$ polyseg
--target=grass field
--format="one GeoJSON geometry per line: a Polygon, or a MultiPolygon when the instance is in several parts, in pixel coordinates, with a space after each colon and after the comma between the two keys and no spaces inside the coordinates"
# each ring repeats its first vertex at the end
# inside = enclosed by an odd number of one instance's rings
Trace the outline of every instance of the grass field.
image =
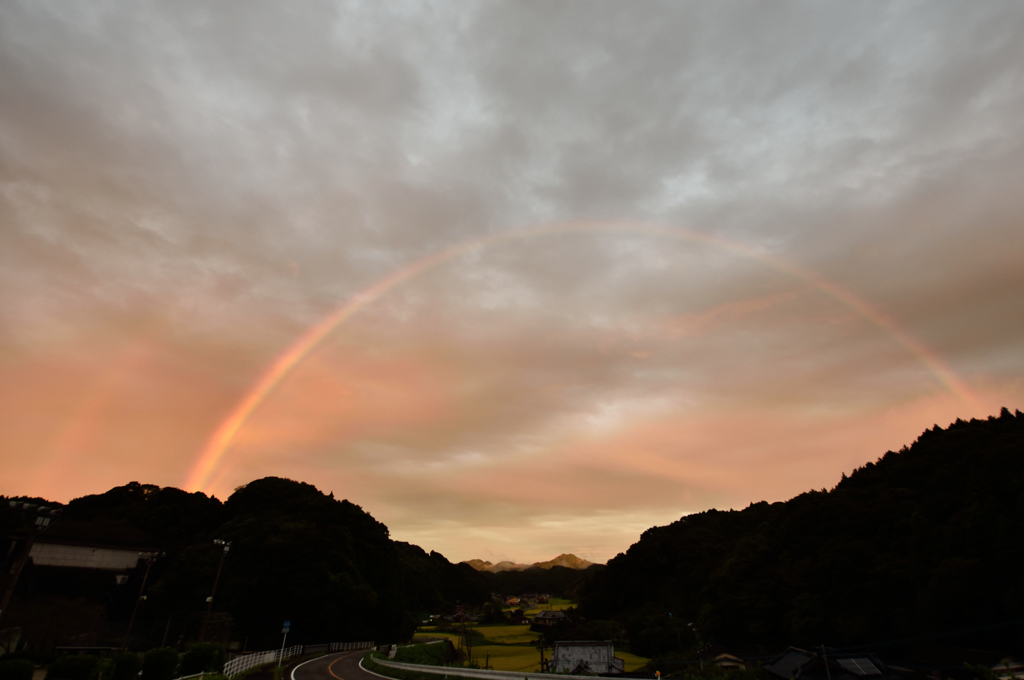
{"type": "Polygon", "coordinates": [[[459,643],[460,635],[456,633],[444,632],[433,630],[425,630],[422,628],[417,630],[415,637],[444,638],[449,639],[458,649],[459,643]]]}
{"type": "Polygon", "coordinates": [[[649,663],[650,659],[633,655],[633,654],[621,651],[616,651],[615,656],[623,659],[625,663],[625,672],[632,672],[637,670],[649,663]]]}
{"type": "Polygon", "coordinates": [[[525,611],[525,615],[529,616],[533,616],[542,611],[557,611],[569,609],[575,606],[571,601],[567,599],[552,598],[545,604],[541,604],[525,611]]]}
{"type": "MultiPolygon", "coordinates": [[[[532,645],[541,636],[537,633],[530,630],[529,625],[483,625],[469,628],[482,636],[486,641],[498,645],[532,645]]],[[[458,649],[460,634],[444,631],[438,631],[435,626],[422,626],[416,630],[416,637],[433,638],[448,638],[458,649]]]]}
{"type": "Polygon", "coordinates": [[[507,625],[505,626],[481,626],[475,629],[489,642],[505,645],[515,645],[532,644],[540,637],[539,633],[531,631],[529,625],[507,625]]]}
{"type": "Polygon", "coordinates": [[[537,649],[531,646],[499,645],[486,645],[473,647],[472,652],[473,660],[482,668],[487,661],[493,670],[528,672],[539,671],[539,653],[537,649]]]}

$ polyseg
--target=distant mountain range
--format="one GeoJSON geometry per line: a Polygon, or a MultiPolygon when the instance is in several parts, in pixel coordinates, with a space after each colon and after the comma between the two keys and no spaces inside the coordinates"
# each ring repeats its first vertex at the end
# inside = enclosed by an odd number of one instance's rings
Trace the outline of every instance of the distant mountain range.
{"type": "Polygon", "coordinates": [[[463,561],[477,571],[485,571],[495,573],[509,571],[522,571],[533,568],[548,569],[557,566],[580,570],[586,569],[594,564],[589,561],[571,554],[562,554],[550,560],[529,564],[524,564],[507,561],[502,561],[495,564],[488,561],[477,559],[463,561]]]}

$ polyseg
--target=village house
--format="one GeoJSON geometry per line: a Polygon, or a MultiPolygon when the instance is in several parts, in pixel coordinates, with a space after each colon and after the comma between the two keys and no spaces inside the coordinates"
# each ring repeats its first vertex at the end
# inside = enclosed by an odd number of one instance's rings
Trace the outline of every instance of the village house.
{"type": "Polygon", "coordinates": [[[552,611],[544,610],[537,613],[534,617],[534,623],[538,625],[547,626],[554,625],[565,618],[565,612],[558,610],[552,611]]]}
{"type": "Polygon", "coordinates": [[[763,666],[771,675],[788,680],[795,678],[802,680],[888,680],[902,676],[889,668],[874,655],[869,653],[842,653],[814,652],[792,647],[763,666]]]}

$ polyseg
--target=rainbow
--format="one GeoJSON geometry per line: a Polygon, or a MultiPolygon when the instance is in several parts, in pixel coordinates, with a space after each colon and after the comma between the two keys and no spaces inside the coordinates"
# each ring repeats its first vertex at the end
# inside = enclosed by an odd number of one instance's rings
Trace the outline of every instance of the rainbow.
{"type": "Polygon", "coordinates": [[[648,224],[605,222],[574,222],[515,229],[464,242],[424,257],[353,295],[346,303],[311,328],[276,358],[267,370],[211,435],[189,473],[184,488],[191,490],[207,490],[214,472],[245,423],[289,372],[337,328],[365,306],[372,303],[396,287],[440,265],[473,251],[501,244],[540,236],[573,233],[631,233],[680,239],[708,245],[756,261],[804,282],[830,297],[885,332],[929,369],[942,386],[969,407],[977,408],[977,399],[935,352],[899,327],[895,322],[849,291],[815,273],[763,251],[738,242],[682,228],[648,224]]]}

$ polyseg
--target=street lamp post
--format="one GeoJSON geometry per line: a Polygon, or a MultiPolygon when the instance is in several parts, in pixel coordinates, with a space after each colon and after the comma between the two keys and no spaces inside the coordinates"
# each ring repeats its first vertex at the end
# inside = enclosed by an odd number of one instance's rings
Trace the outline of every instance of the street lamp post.
{"type": "Polygon", "coordinates": [[[146,562],[146,569],[139,593],[136,599],[130,619],[122,647],[123,651],[127,653],[132,628],[134,623],[140,602],[146,599],[144,592],[145,588],[153,561],[162,556],[162,553],[154,552],[140,552],[138,556],[146,562]]]}
{"type": "Polygon", "coordinates": [[[199,636],[199,641],[202,642],[205,638],[212,609],[213,602],[223,565],[224,559],[230,550],[231,542],[215,538],[214,543],[223,547],[214,582],[211,594],[207,599],[207,607],[203,622],[199,636]]]}

